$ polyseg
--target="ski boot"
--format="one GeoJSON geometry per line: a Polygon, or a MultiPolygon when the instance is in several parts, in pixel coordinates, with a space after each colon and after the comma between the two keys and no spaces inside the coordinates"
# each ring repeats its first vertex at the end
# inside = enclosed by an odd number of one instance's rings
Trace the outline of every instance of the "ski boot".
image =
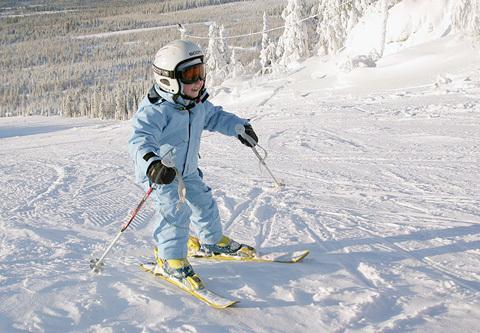
{"type": "Polygon", "coordinates": [[[179,283],[185,287],[189,290],[196,290],[203,289],[204,287],[199,275],[194,272],[192,267],[189,262],[186,258],[178,259],[162,259],[158,257],[158,250],[155,246],[155,256],[157,264],[154,273],[156,274],[160,274],[170,281],[174,283],[179,283]]]}
{"type": "Polygon", "coordinates": [[[218,256],[226,258],[227,257],[231,257],[232,259],[239,258],[252,258],[256,256],[256,250],[252,247],[245,244],[242,244],[235,241],[226,236],[222,236],[221,240],[215,244],[200,244],[199,239],[193,236],[189,236],[188,245],[189,256],[196,257],[214,257],[218,256]]]}

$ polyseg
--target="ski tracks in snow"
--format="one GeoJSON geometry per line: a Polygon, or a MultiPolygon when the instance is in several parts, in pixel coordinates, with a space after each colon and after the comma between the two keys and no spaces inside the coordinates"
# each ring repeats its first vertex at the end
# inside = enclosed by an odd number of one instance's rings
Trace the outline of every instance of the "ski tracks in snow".
{"type": "Polygon", "coordinates": [[[462,317],[463,327],[478,328],[480,267],[478,173],[478,102],[457,103],[452,96],[411,94],[402,97],[374,96],[367,99],[302,97],[277,86],[252,116],[262,144],[269,152],[267,163],[275,175],[285,181],[286,187],[278,192],[267,172],[262,172],[254,155],[235,140],[227,141],[219,135],[207,135],[203,142],[201,166],[217,200],[226,235],[266,251],[307,249],[312,252],[303,263],[293,265],[241,263],[217,263],[192,260],[196,270],[209,286],[241,299],[238,307],[220,314],[139,272],[136,263],[147,256],[151,258],[151,228],[152,206],[148,204],[108,258],[106,272],[94,278],[88,275],[88,258],[101,254],[144,192],[133,184],[133,169],[124,149],[129,125],[94,121],[93,125],[53,132],[3,138],[1,167],[0,242],[2,297],[0,308],[0,330],[67,331],[75,327],[80,331],[100,331],[108,325],[114,331],[196,330],[201,331],[219,327],[224,331],[261,331],[392,332],[436,330],[452,326],[462,317]],[[188,323],[183,314],[189,312],[188,323]]]}
{"type": "MultiPolygon", "coordinates": [[[[276,125],[263,144],[274,158],[274,173],[286,179],[287,189],[276,193],[256,185],[245,200],[229,197],[229,205],[222,204],[227,219],[226,230],[236,235],[243,235],[242,241],[254,240],[259,247],[278,246],[286,248],[300,242],[312,249],[307,268],[299,266],[305,275],[282,286],[277,286],[269,296],[278,300],[322,307],[323,311],[311,310],[326,321],[333,318],[330,327],[339,327],[332,331],[360,330],[383,332],[396,332],[429,325],[432,321],[440,322],[447,321],[454,308],[465,302],[477,312],[480,290],[475,255],[478,251],[478,200],[467,179],[476,183],[471,177],[460,174],[459,170],[469,170],[472,175],[479,169],[467,151],[479,155],[474,145],[476,135],[469,131],[463,138],[454,137],[440,119],[452,117],[461,127],[471,121],[471,110],[478,107],[456,105],[436,107],[441,101],[435,101],[425,108],[421,104],[428,96],[419,95],[413,105],[406,108],[406,112],[399,112],[404,106],[400,104],[359,105],[362,112],[354,114],[356,105],[346,108],[327,103],[310,113],[297,113],[294,106],[277,103],[281,108],[272,110],[264,103],[254,126],[261,131],[263,123],[275,121],[276,125]],[[313,124],[324,124],[317,117],[325,118],[325,125],[316,129],[304,122],[310,115],[313,124]],[[344,282],[333,288],[318,288],[318,284],[329,285],[332,280],[344,282]],[[459,258],[459,264],[443,259],[447,255],[459,258]],[[439,141],[448,148],[439,149],[435,143],[439,141]],[[457,150],[455,143],[465,143],[457,150]],[[419,139],[424,146],[416,146],[419,139]]],[[[289,100],[277,90],[267,101],[274,104],[279,100],[289,100]]],[[[255,294],[255,286],[247,283],[245,291],[248,295],[255,294]]],[[[227,192],[217,193],[220,202],[228,196],[227,192]]]]}
{"type": "MultiPolygon", "coordinates": [[[[236,205],[234,199],[230,198],[222,191],[217,191],[216,195],[219,195],[219,200],[222,204],[221,210],[228,210],[226,221],[223,224],[224,230],[228,233],[239,235],[245,234],[242,230],[256,231],[253,245],[259,248],[263,247],[271,238],[271,232],[276,220],[277,210],[273,203],[272,193],[276,189],[264,189],[255,185],[250,191],[247,196],[248,200],[244,200],[236,205]]],[[[243,240],[252,242],[251,234],[250,237],[243,240]]]]}

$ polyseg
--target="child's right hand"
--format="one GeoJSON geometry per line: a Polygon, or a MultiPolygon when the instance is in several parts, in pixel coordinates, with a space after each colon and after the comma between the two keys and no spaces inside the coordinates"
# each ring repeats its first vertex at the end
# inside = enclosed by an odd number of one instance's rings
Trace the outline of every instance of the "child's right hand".
{"type": "Polygon", "coordinates": [[[162,162],[158,160],[153,162],[148,168],[147,172],[147,176],[151,182],[156,184],[163,185],[172,183],[175,178],[176,174],[176,170],[174,168],[168,167],[161,163],[162,162]]]}

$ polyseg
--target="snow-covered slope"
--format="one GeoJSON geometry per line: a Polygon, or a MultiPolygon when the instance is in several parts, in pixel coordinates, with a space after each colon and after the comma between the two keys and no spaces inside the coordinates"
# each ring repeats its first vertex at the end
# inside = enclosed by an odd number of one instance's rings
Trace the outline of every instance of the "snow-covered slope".
{"type": "Polygon", "coordinates": [[[222,311],[215,310],[138,270],[137,264],[152,257],[153,208],[149,203],[131,228],[127,230],[107,262],[104,274],[89,274],[88,260],[99,256],[121,226],[127,214],[143,195],[133,181],[133,170],[125,148],[130,125],[126,122],[34,117],[0,119],[0,332],[406,332],[476,332],[480,324],[480,167],[480,77],[479,52],[470,50],[464,40],[452,38],[421,45],[383,58],[377,68],[358,69],[348,74],[339,74],[318,59],[308,60],[298,72],[274,79],[230,82],[214,101],[226,105],[226,109],[252,119],[262,144],[269,152],[268,162],[275,174],[287,184],[285,190],[276,191],[266,172],[262,173],[252,152],[233,139],[226,139],[218,134],[204,133],[201,166],[219,204],[226,234],[265,250],[309,249],[312,253],[303,263],[292,265],[191,262],[211,289],[241,300],[237,307],[222,311]]]}
{"type": "Polygon", "coordinates": [[[393,1],[389,10],[387,6],[388,1],[376,1],[368,8],[363,16],[348,34],[338,62],[346,69],[358,67],[375,66],[377,61],[385,55],[393,54],[410,47],[460,33],[466,35],[480,35],[480,5],[473,0],[411,0],[393,1]]]}

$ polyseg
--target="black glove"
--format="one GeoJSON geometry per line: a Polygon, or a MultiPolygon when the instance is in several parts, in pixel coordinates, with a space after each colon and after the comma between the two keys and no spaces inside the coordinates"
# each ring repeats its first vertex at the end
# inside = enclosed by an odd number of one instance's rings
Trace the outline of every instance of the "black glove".
{"type": "MultiPolygon", "coordinates": [[[[244,125],[245,130],[245,134],[249,136],[254,140],[255,144],[254,147],[258,142],[258,138],[251,125],[249,124],[245,124],[247,125],[244,125]]],[[[253,145],[240,135],[237,136],[241,143],[249,147],[253,147],[251,146],[253,145]]]]}
{"type": "Polygon", "coordinates": [[[176,169],[168,167],[162,164],[160,160],[152,162],[147,171],[147,176],[152,183],[163,185],[172,183],[175,178],[176,174],[176,169]]]}

